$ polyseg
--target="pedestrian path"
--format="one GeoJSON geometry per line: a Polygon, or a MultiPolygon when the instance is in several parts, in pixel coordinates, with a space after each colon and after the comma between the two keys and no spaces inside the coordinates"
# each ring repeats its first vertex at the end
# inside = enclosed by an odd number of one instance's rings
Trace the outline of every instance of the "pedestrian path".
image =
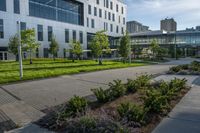
{"type": "Polygon", "coordinates": [[[200,77],[192,76],[168,76],[168,79],[176,77],[180,78],[181,77],[186,77],[192,86],[191,90],[187,93],[184,97],[175,107],[169,114],[167,118],[163,119],[162,121],[152,133],[200,133],[200,87],[199,85],[200,81],[200,77]],[[195,81],[194,79],[195,77],[195,81]]]}

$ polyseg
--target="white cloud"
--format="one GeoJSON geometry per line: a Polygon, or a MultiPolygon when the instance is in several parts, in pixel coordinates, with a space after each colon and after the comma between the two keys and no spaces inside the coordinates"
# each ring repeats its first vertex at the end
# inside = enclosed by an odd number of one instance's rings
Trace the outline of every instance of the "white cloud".
{"type": "Polygon", "coordinates": [[[159,23],[160,19],[162,19],[166,17],[173,17],[177,20],[179,29],[183,29],[187,27],[195,26],[200,24],[200,0],[126,0],[126,1],[128,5],[128,11],[132,13],[128,14],[129,21],[130,20],[138,19],[142,21],[146,24],[148,25],[149,22],[150,26],[151,26],[152,23],[152,27],[158,29],[159,27],[159,23]],[[157,26],[155,25],[156,23],[157,25],[157,26]]]}

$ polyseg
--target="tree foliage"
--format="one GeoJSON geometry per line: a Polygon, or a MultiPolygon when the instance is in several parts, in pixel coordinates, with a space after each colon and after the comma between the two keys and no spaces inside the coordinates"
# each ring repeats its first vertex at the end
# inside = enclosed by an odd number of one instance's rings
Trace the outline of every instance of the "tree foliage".
{"type": "Polygon", "coordinates": [[[59,51],[59,45],[57,41],[56,40],[55,36],[52,36],[51,43],[50,41],[49,53],[54,56],[53,57],[54,61],[56,56],[57,56],[57,52],[59,51]]]}
{"type": "Polygon", "coordinates": [[[99,31],[99,33],[98,31],[94,37],[93,36],[92,42],[90,46],[91,51],[94,57],[99,58],[99,65],[102,65],[102,58],[103,52],[110,52],[109,43],[108,37],[105,33],[105,31],[99,31]]]}
{"type": "Polygon", "coordinates": [[[73,63],[74,61],[74,56],[78,57],[80,60],[80,56],[83,54],[83,50],[80,42],[78,41],[71,41],[73,42],[69,45],[70,47],[69,52],[72,54],[73,58],[73,63]]]}
{"type": "Polygon", "coordinates": [[[33,29],[29,29],[21,31],[21,42],[23,45],[23,50],[29,52],[30,60],[30,64],[32,64],[32,52],[35,52],[37,48],[38,48],[40,44],[36,41],[35,32],[35,30],[33,29]]]}
{"type": "Polygon", "coordinates": [[[10,37],[8,45],[8,49],[10,53],[14,54],[16,56],[16,60],[17,60],[18,50],[19,43],[19,39],[17,35],[18,34],[15,35],[10,37]]]}
{"type": "Polygon", "coordinates": [[[155,39],[151,42],[150,47],[150,49],[153,53],[153,58],[155,58],[156,57],[158,52],[160,48],[160,47],[156,40],[155,39]]]}
{"type": "Polygon", "coordinates": [[[127,31],[126,34],[121,38],[120,43],[119,49],[119,53],[123,58],[123,62],[125,63],[127,59],[130,54],[131,48],[130,43],[130,39],[127,31]]]}

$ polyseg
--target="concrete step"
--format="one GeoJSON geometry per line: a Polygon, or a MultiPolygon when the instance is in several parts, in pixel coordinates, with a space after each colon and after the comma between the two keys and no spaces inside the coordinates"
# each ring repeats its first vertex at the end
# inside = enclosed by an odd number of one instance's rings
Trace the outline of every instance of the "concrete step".
{"type": "Polygon", "coordinates": [[[44,116],[45,114],[36,109],[31,106],[28,105],[22,101],[16,101],[16,102],[5,104],[1,106],[0,105],[0,110],[2,110],[15,124],[19,126],[23,126],[29,123],[37,120],[44,116]]]}

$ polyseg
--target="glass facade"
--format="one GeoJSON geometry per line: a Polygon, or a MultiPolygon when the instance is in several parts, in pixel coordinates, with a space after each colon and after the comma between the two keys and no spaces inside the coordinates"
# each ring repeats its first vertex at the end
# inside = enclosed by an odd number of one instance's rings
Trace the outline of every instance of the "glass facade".
{"type": "Polygon", "coordinates": [[[0,19],[0,38],[4,38],[4,28],[3,19],[0,19]]]}
{"type": "Polygon", "coordinates": [[[0,0],[0,11],[6,11],[6,0],[0,0]]]}
{"type": "Polygon", "coordinates": [[[37,27],[38,35],[38,41],[43,41],[43,26],[42,25],[38,25],[37,27]]]}
{"type": "Polygon", "coordinates": [[[13,3],[14,1],[13,5],[14,3],[14,13],[19,14],[20,14],[20,0],[14,0],[13,3]]]}
{"type": "Polygon", "coordinates": [[[69,23],[79,25],[84,25],[84,20],[83,7],[83,3],[78,2],[73,0],[29,0],[29,15],[32,16],[37,17],[54,20],[69,23]]]}

